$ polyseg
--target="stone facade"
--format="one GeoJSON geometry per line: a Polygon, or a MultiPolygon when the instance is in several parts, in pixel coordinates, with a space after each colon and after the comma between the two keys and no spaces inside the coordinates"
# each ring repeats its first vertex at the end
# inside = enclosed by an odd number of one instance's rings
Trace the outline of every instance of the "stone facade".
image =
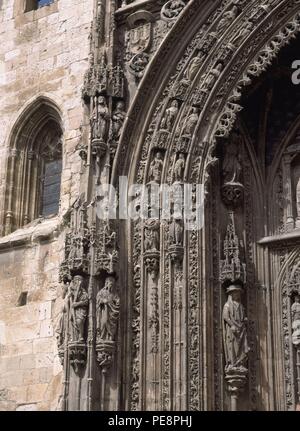
{"type": "Polygon", "coordinates": [[[88,0],[76,1],[60,0],[42,8],[24,13],[25,2],[21,0],[1,1],[0,22],[0,82],[1,118],[0,145],[1,173],[0,188],[1,214],[3,212],[8,155],[12,130],[23,112],[33,104],[40,97],[49,97],[60,108],[64,131],[63,158],[64,167],[62,176],[60,213],[57,218],[40,222],[35,226],[29,226],[6,236],[1,244],[1,256],[0,344],[1,356],[0,365],[1,383],[0,410],[56,410],[61,392],[61,370],[53,329],[59,308],[55,300],[60,294],[58,271],[63,249],[63,242],[58,233],[62,216],[77,197],[81,163],[74,150],[80,138],[80,127],[83,120],[83,104],[81,98],[81,91],[84,74],[88,66],[90,28],[93,14],[93,2],[88,0]],[[21,292],[28,292],[26,305],[17,307],[21,292]],[[45,242],[39,238],[41,234],[51,235],[51,240],[45,242]]]}
{"type": "MultiPolygon", "coordinates": [[[[25,13],[22,1],[4,1],[0,13],[0,96],[1,100],[0,161],[0,217],[1,225],[0,252],[0,410],[253,410],[297,410],[300,404],[299,294],[300,160],[299,89],[292,82],[292,63],[297,57],[300,23],[299,0],[138,0],[58,1],[25,13]],[[147,207],[148,219],[109,218],[106,210],[114,208],[99,186],[111,184],[122,199],[126,194],[118,180],[127,176],[128,186],[139,185],[149,192],[163,184],[173,187],[170,218],[147,207]],[[59,212],[47,218],[40,214],[46,164],[63,157],[59,212]],[[187,222],[176,209],[176,193],[184,193],[186,184],[192,184],[191,217],[187,222]],[[196,229],[198,185],[202,184],[200,228],[196,229]],[[105,213],[100,213],[101,202],[106,202],[105,213]]],[[[128,200],[136,210],[141,208],[141,196],[132,193],[128,200]]]]}

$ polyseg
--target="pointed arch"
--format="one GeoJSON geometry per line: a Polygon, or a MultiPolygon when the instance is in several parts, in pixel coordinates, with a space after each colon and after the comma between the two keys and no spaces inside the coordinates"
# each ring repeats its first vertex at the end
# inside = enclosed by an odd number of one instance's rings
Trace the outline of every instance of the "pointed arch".
{"type": "Polygon", "coordinates": [[[6,235],[42,216],[48,216],[58,212],[60,189],[60,180],[62,168],[62,141],[63,129],[61,112],[56,103],[47,96],[38,96],[25,107],[18,117],[10,133],[6,177],[6,182],[3,217],[3,235],[6,235]]]}

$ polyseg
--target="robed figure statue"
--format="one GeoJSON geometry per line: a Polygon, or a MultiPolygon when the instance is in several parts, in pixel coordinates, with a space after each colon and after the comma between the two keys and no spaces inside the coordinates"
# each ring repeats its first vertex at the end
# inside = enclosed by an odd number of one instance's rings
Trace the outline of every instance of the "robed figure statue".
{"type": "Polygon", "coordinates": [[[223,310],[223,328],[224,346],[226,365],[225,371],[228,372],[234,369],[246,369],[249,349],[247,338],[247,328],[246,324],[247,320],[245,316],[245,310],[243,305],[241,302],[241,296],[242,288],[236,285],[232,285],[227,289],[228,297],[227,301],[225,304],[223,310]]]}
{"type": "Polygon", "coordinates": [[[98,292],[96,302],[97,327],[97,331],[98,339],[108,341],[115,341],[115,337],[116,333],[118,320],[120,309],[120,299],[115,290],[115,278],[111,276],[107,276],[104,287],[98,292]]]}

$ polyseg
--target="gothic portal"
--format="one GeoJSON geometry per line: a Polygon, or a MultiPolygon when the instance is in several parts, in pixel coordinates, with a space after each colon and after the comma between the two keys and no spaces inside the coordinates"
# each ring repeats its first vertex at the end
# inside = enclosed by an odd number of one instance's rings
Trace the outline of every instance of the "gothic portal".
{"type": "Polygon", "coordinates": [[[300,89],[294,79],[300,34],[300,0],[97,0],[80,0],[72,7],[67,0],[39,1],[4,0],[0,15],[0,24],[8,29],[5,37],[0,33],[3,60],[0,71],[1,126],[0,139],[0,220],[0,410],[145,410],[180,411],[295,410],[300,408],[300,89]]]}

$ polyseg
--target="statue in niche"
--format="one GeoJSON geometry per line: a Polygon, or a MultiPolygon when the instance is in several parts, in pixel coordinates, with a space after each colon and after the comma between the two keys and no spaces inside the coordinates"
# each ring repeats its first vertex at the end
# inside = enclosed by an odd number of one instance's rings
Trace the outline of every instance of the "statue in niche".
{"type": "Polygon", "coordinates": [[[237,183],[240,181],[240,177],[242,169],[242,161],[238,145],[238,136],[236,135],[234,139],[228,143],[223,163],[223,169],[224,181],[227,183],[237,183]]]}
{"type": "Polygon", "coordinates": [[[120,140],[119,139],[121,134],[122,128],[126,115],[125,109],[125,105],[123,101],[118,101],[116,107],[116,108],[112,115],[112,138],[116,141],[120,140]]]}
{"type": "Polygon", "coordinates": [[[185,73],[185,75],[186,81],[191,82],[192,82],[196,75],[201,65],[204,55],[201,51],[200,51],[197,56],[192,59],[189,64],[185,73]]]}
{"type": "Polygon", "coordinates": [[[148,220],[145,229],[144,250],[147,251],[159,251],[160,243],[160,235],[159,231],[160,227],[160,224],[158,220],[152,219],[154,220],[148,220]]]}
{"type": "Polygon", "coordinates": [[[170,225],[169,233],[170,237],[170,244],[173,245],[179,246],[183,246],[183,232],[184,232],[182,220],[180,219],[176,219],[174,216],[170,225]]]}
{"type": "Polygon", "coordinates": [[[182,182],[183,180],[185,168],[185,157],[183,153],[180,153],[174,167],[174,178],[175,182],[182,182]]]}
{"type": "Polygon", "coordinates": [[[96,308],[97,330],[98,335],[101,340],[110,341],[115,341],[116,334],[118,321],[120,310],[120,299],[118,295],[115,290],[115,286],[116,282],[113,276],[106,277],[104,287],[101,289],[99,291],[96,298],[96,308]]]}
{"type": "Polygon", "coordinates": [[[185,136],[192,137],[193,134],[195,129],[198,122],[199,116],[199,112],[198,108],[194,107],[193,106],[191,113],[187,118],[183,129],[183,135],[185,136]]]}
{"type": "Polygon", "coordinates": [[[234,5],[231,10],[225,12],[222,17],[217,27],[217,31],[218,33],[221,32],[230,26],[233,21],[237,18],[238,14],[238,7],[235,5],[234,5]]]}
{"type": "Polygon", "coordinates": [[[232,39],[230,43],[234,46],[238,46],[241,42],[249,36],[254,27],[254,25],[252,21],[250,20],[248,20],[245,26],[241,28],[236,36],[232,39]]]}
{"type": "Polygon", "coordinates": [[[292,344],[298,348],[300,344],[300,294],[298,293],[297,292],[294,298],[294,303],[293,303],[291,308],[292,324],[292,331],[293,329],[292,338],[292,344]]]}
{"type": "Polygon", "coordinates": [[[210,70],[201,88],[202,91],[207,92],[211,90],[215,84],[221,73],[223,69],[223,64],[220,62],[218,62],[214,68],[210,70]]]}
{"type": "Polygon", "coordinates": [[[106,101],[105,97],[99,96],[98,101],[96,97],[95,100],[94,107],[91,119],[92,128],[92,139],[98,139],[104,142],[107,136],[109,121],[109,112],[106,101]]]}
{"type": "Polygon", "coordinates": [[[179,111],[178,101],[177,100],[173,100],[170,107],[166,110],[165,116],[163,118],[161,124],[161,129],[166,130],[170,132],[171,131],[173,127],[177,116],[179,111]]]}
{"type": "Polygon", "coordinates": [[[249,349],[247,338],[247,329],[246,325],[247,319],[245,316],[245,312],[244,307],[241,301],[241,296],[242,288],[237,285],[230,285],[227,290],[228,298],[223,309],[223,328],[224,346],[226,365],[225,371],[228,372],[233,369],[237,368],[241,370],[246,369],[249,349]]]}
{"type": "Polygon", "coordinates": [[[85,323],[87,318],[88,308],[88,296],[86,291],[84,287],[84,280],[82,276],[76,275],[70,285],[70,319],[73,330],[72,333],[72,341],[84,342],[84,333],[85,323]]]}
{"type": "Polygon", "coordinates": [[[154,160],[151,162],[150,167],[149,177],[150,175],[150,181],[153,181],[159,184],[160,184],[162,175],[163,167],[163,158],[162,153],[158,151],[155,155],[154,160]]]}

